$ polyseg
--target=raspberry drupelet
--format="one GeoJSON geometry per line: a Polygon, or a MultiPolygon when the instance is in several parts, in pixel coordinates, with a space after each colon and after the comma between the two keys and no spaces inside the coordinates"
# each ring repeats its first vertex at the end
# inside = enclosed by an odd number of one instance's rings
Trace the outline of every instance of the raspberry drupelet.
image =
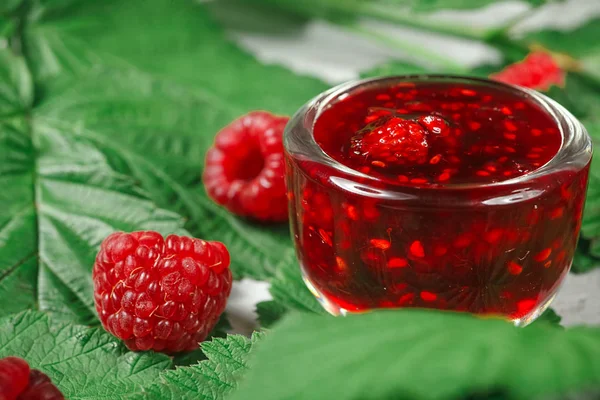
{"type": "Polygon", "coordinates": [[[280,222],[287,221],[288,217],[282,136],[289,117],[276,116],[264,111],[255,111],[239,118],[221,130],[216,136],[214,146],[207,152],[203,180],[207,192],[214,201],[237,215],[265,222],[280,222]]]}
{"type": "Polygon", "coordinates": [[[158,232],[143,231],[130,233],[117,232],[103,240],[93,268],[94,296],[97,312],[105,329],[120,339],[132,350],[152,350],[168,353],[174,353],[196,349],[214,327],[225,308],[232,284],[232,276],[229,267],[230,260],[228,251],[222,243],[181,236],[169,235],[165,240],[158,232]]]}

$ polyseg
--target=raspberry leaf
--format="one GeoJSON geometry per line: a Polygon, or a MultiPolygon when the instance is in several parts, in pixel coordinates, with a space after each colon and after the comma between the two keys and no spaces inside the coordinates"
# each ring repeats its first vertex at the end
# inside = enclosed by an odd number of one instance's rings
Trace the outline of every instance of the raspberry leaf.
{"type": "Polygon", "coordinates": [[[536,325],[541,323],[559,326],[562,319],[562,317],[556,313],[553,309],[549,308],[541,314],[534,322],[533,324],[537,324],[536,325]]]}
{"type": "Polygon", "coordinates": [[[364,78],[384,76],[403,75],[420,74],[431,73],[436,72],[422,66],[407,62],[394,60],[384,64],[375,67],[367,71],[361,73],[361,77],[364,78]]]}
{"type": "MultiPolygon", "coordinates": [[[[581,233],[577,256],[574,261],[573,271],[578,272],[585,272],[589,270],[600,266],[600,161],[596,155],[592,160],[589,177],[589,181],[581,233]]],[[[592,139],[595,147],[600,144],[600,121],[584,120],[584,124],[592,139]]]]}
{"type": "Polygon", "coordinates": [[[36,254],[37,248],[35,240],[36,232],[36,216],[32,201],[32,193],[33,177],[31,172],[34,160],[34,151],[32,143],[27,134],[27,126],[25,119],[19,116],[32,104],[33,92],[31,79],[24,60],[7,49],[2,49],[0,53],[0,122],[0,183],[4,189],[0,194],[0,293],[3,299],[0,316],[34,306],[35,302],[36,274],[37,265],[36,254]]]}
{"type": "MultiPolygon", "coordinates": [[[[600,164],[595,154],[592,160],[589,176],[589,181],[579,243],[572,270],[576,272],[584,272],[600,266],[600,164]]],[[[584,125],[592,138],[594,146],[598,146],[600,135],[600,122],[597,111],[600,106],[597,84],[578,74],[571,73],[567,75],[565,88],[552,87],[547,94],[561,104],[576,116],[584,125]]]]}
{"type": "Polygon", "coordinates": [[[5,301],[0,311],[0,316],[37,306],[42,310],[53,312],[56,318],[90,324],[96,323],[90,274],[97,247],[103,237],[116,230],[131,230],[146,227],[161,230],[165,233],[182,231],[183,221],[181,216],[158,208],[144,196],[132,177],[115,170],[114,166],[123,163],[120,155],[85,136],[82,130],[66,124],[57,124],[50,118],[44,119],[43,114],[29,111],[33,96],[32,82],[24,60],[4,49],[0,54],[0,82],[3,88],[0,98],[0,161],[0,179],[6,189],[0,196],[0,290],[5,301]],[[25,113],[31,114],[34,118],[24,119],[25,113]]]}
{"type": "Polygon", "coordinates": [[[598,95],[598,88],[596,84],[580,74],[571,73],[566,76],[565,86],[561,88],[555,86],[550,88],[547,94],[566,108],[578,118],[583,120],[592,121],[599,120],[596,111],[600,105],[600,98],[598,95]]]}
{"type": "Polygon", "coordinates": [[[160,376],[159,381],[144,388],[144,395],[133,397],[135,399],[192,400],[200,398],[210,400],[221,399],[237,388],[238,382],[247,370],[247,360],[256,343],[262,340],[263,334],[255,332],[250,339],[240,335],[230,335],[223,339],[219,338],[202,344],[202,350],[208,359],[192,366],[163,372],[160,376]]]}
{"type": "Polygon", "coordinates": [[[277,268],[276,274],[271,281],[271,286],[269,290],[274,300],[262,302],[257,304],[257,312],[260,324],[264,327],[271,327],[285,315],[290,311],[294,310],[304,312],[324,315],[328,315],[309,290],[304,282],[293,250],[289,250],[277,268]]]}
{"type": "Polygon", "coordinates": [[[571,29],[564,29],[560,30],[554,29],[545,29],[529,33],[525,36],[525,40],[530,44],[538,44],[558,52],[566,53],[577,58],[583,57],[600,50],[600,45],[594,41],[586,40],[593,37],[598,37],[600,34],[600,18],[595,17],[583,24],[571,29]]]}
{"type": "Polygon", "coordinates": [[[307,288],[302,278],[297,259],[293,250],[290,250],[282,260],[277,270],[277,274],[271,282],[270,292],[276,302],[289,309],[320,314],[325,314],[325,312],[312,293],[307,288]]]}
{"type": "Polygon", "coordinates": [[[4,121],[8,120],[11,115],[16,115],[29,109],[33,102],[33,82],[24,58],[16,55],[8,49],[0,49],[0,82],[3,90],[0,96],[0,118],[4,121]]]}
{"type": "MultiPolygon", "coordinates": [[[[130,178],[114,172],[98,145],[65,125],[59,127],[38,121],[34,127],[32,140],[37,143],[37,159],[21,171],[22,183],[14,186],[28,194],[19,199],[29,205],[17,213],[3,214],[10,219],[5,228],[7,245],[0,252],[14,258],[14,253],[24,255],[3,264],[4,278],[1,283],[7,292],[7,299],[20,299],[28,292],[30,296],[37,292],[37,298],[32,298],[21,307],[36,301],[40,309],[53,312],[60,318],[88,324],[95,323],[96,319],[93,303],[91,268],[99,244],[104,237],[116,230],[156,229],[165,233],[182,232],[183,220],[179,215],[158,208],[150,201],[141,196],[133,185],[130,178]],[[33,208],[32,186],[35,190],[35,201],[38,207],[33,208]],[[25,292],[22,285],[28,285],[25,292]],[[39,237],[36,242],[36,229],[39,237]]],[[[28,151],[20,150],[19,158],[24,159],[28,151]]],[[[4,314],[15,310],[11,307],[0,312],[4,314]]]]}
{"type": "MultiPolygon", "coordinates": [[[[7,13],[16,10],[18,7],[23,1],[24,0],[4,0],[2,4],[0,4],[0,13],[7,13]]],[[[0,23],[2,22],[2,18],[0,18],[0,23]]]]}
{"type": "Polygon", "coordinates": [[[600,329],[579,327],[564,330],[543,323],[522,329],[500,320],[480,319],[464,314],[444,313],[436,311],[405,310],[401,311],[383,311],[337,318],[333,318],[304,313],[290,314],[269,334],[253,354],[250,370],[233,399],[259,398],[264,399],[317,399],[334,397],[338,399],[386,398],[445,399],[469,398],[473,394],[502,393],[502,398],[529,399],[557,397],[600,386],[600,329]]]}
{"type": "Polygon", "coordinates": [[[162,233],[183,232],[183,224],[196,236],[223,241],[235,255],[233,269],[238,277],[246,275],[263,278],[272,275],[283,254],[292,249],[287,226],[264,227],[236,218],[210,201],[199,181],[205,151],[212,142],[214,133],[230,120],[256,107],[290,114],[307,99],[326,88],[317,80],[298,77],[281,68],[263,66],[228,42],[202,6],[190,1],[174,3],[168,0],[122,2],[112,0],[101,5],[82,0],[56,1],[27,2],[18,12],[2,20],[19,22],[27,16],[29,22],[9,32],[11,43],[24,50],[26,61],[9,50],[0,50],[0,161],[1,181],[11,190],[0,193],[0,292],[7,300],[0,315],[35,306],[54,313],[56,318],[88,324],[97,324],[92,299],[90,269],[101,238],[115,230],[157,229],[162,233]],[[143,38],[145,45],[124,38],[143,38]],[[156,53],[161,52],[162,62],[156,62],[156,53]],[[34,86],[37,97],[33,107],[34,86]],[[34,85],[27,66],[36,80],[34,85]]]}
{"type": "Polygon", "coordinates": [[[33,19],[26,33],[27,53],[35,78],[45,90],[40,102],[39,116],[53,125],[73,130],[80,129],[85,136],[119,153],[121,164],[112,163],[119,173],[133,178],[156,204],[188,217],[187,228],[195,235],[225,242],[236,255],[232,268],[237,277],[247,275],[260,279],[271,275],[282,254],[291,247],[287,226],[263,227],[234,217],[208,199],[199,181],[203,165],[204,154],[218,130],[235,118],[253,109],[266,109],[276,113],[291,114],[306,100],[326,89],[326,85],[314,79],[299,77],[279,67],[262,65],[227,41],[221,28],[215,24],[204,6],[191,1],[174,2],[167,0],[138,0],[126,2],[114,0],[97,4],[88,1],[72,0],[69,7],[44,1],[32,11],[33,19]],[[143,42],[122,39],[136,37],[143,42]],[[161,62],[155,58],[160,52],[161,62]]]}
{"type": "MultiPolygon", "coordinates": [[[[484,7],[496,3],[496,0],[411,0],[409,3],[413,10],[420,12],[431,12],[440,9],[475,9],[484,7]]],[[[528,0],[525,2],[533,6],[539,6],[549,1],[547,0],[528,0]]],[[[393,3],[402,3],[397,0],[385,0],[382,2],[393,3]]]]}
{"type": "Polygon", "coordinates": [[[261,302],[256,305],[256,312],[258,315],[258,320],[261,327],[268,328],[272,327],[274,323],[280,320],[285,314],[288,310],[286,307],[277,301],[271,300],[261,302]]]}
{"type": "Polygon", "coordinates": [[[110,335],[99,329],[92,329],[75,325],[58,324],[51,321],[47,314],[36,312],[26,312],[0,319],[0,358],[8,356],[18,356],[26,359],[32,368],[38,369],[48,375],[66,397],[71,400],[84,399],[130,399],[133,395],[142,393],[142,385],[156,379],[161,371],[170,367],[171,361],[167,356],[155,353],[137,353],[127,352],[123,345],[110,335]]]}

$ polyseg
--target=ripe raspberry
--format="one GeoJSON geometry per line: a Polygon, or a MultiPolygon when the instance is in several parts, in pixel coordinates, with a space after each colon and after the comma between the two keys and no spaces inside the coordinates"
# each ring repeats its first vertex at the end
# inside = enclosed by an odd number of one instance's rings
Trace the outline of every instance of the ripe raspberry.
{"type": "Polygon", "coordinates": [[[227,299],[231,291],[232,277],[229,267],[230,260],[228,251],[222,243],[174,235],[169,235],[165,240],[158,232],[147,231],[128,233],[119,232],[112,234],[105,239],[97,256],[93,271],[95,304],[102,323],[105,329],[125,342],[130,350],[152,350],[173,353],[196,349],[216,324],[220,314],[224,311],[227,299]]]}
{"type": "Polygon", "coordinates": [[[8,357],[0,360],[0,400],[64,400],[64,397],[58,389],[45,374],[37,370],[31,370],[26,361],[16,357],[8,357]]]}
{"type": "Polygon", "coordinates": [[[532,52],[522,61],[508,66],[498,73],[490,75],[490,78],[501,82],[518,85],[539,90],[547,90],[553,85],[563,86],[565,78],[565,73],[555,61],[551,55],[545,52],[532,52]]]}
{"type": "Polygon", "coordinates": [[[381,119],[368,126],[351,139],[350,150],[350,156],[367,162],[374,166],[383,168],[391,166],[423,164],[428,161],[428,154],[429,146],[427,141],[426,132],[423,127],[414,121],[395,117],[382,117],[381,119]]]}
{"type": "Polygon", "coordinates": [[[64,396],[52,382],[49,377],[40,371],[36,370],[32,370],[29,376],[29,384],[25,390],[25,391],[20,394],[17,400],[64,400],[64,396]]]}
{"type": "Polygon", "coordinates": [[[27,387],[29,380],[30,368],[26,361],[16,357],[8,357],[0,360],[0,400],[15,400],[20,393],[27,387]]]}
{"type": "Polygon", "coordinates": [[[262,221],[273,222],[286,221],[288,217],[286,190],[284,177],[285,169],[282,137],[284,128],[289,118],[276,116],[264,111],[254,111],[234,121],[219,132],[216,137],[214,146],[207,152],[203,181],[209,196],[232,213],[262,221]]]}

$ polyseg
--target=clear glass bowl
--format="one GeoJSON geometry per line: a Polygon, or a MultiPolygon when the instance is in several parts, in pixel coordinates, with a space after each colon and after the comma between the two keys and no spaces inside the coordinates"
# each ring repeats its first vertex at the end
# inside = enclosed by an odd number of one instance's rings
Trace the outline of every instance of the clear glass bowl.
{"type": "Polygon", "coordinates": [[[286,127],[284,142],[286,153],[291,228],[304,279],[308,287],[327,311],[335,315],[365,311],[378,308],[421,307],[499,315],[523,326],[531,322],[548,306],[571,265],[580,228],[591,156],[591,141],[583,126],[562,106],[538,92],[481,79],[431,75],[379,78],[347,83],[334,88],[316,97],[301,108],[286,127]],[[501,87],[538,104],[554,119],[563,139],[560,149],[548,163],[525,175],[495,183],[418,187],[400,183],[385,182],[343,165],[326,154],[314,140],[313,127],[323,110],[358,91],[370,87],[422,81],[477,84],[483,87],[501,87]]]}

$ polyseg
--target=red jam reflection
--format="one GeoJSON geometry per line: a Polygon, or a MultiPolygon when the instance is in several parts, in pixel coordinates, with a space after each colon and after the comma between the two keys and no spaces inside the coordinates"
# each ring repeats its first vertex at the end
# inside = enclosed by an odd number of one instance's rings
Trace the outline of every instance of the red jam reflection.
{"type": "MultiPolygon", "coordinates": [[[[351,93],[322,112],[314,127],[314,139],[327,154],[342,164],[371,177],[368,184],[384,193],[401,191],[403,196],[377,196],[340,184],[330,167],[287,154],[292,226],[304,275],[330,312],[357,312],[377,308],[402,307],[423,307],[502,315],[514,320],[525,318],[543,307],[551,298],[570,266],[579,232],[589,165],[580,170],[563,169],[530,180],[506,196],[506,190],[494,184],[532,172],[552,159],[561,146],[562,137],[555,120],[534,101],[513,91],[475,84],[427,83],[402,83],[384,87],[374,87],[351,93]],[[412,126],[418,143],[422,139],[414,123],[425,129],[426,150],[400,145],[387,152],[388,136],[381,142],[376,135],[392,131],[384,126],[396,117],[412,126]],[[404,159],[402,151],[415,155],[404,159]],[[375,132],[383,125],[385,132],[375,132]]],[[[358,187],[367,180],[342,174],[342,178],[358,187]]]]}

